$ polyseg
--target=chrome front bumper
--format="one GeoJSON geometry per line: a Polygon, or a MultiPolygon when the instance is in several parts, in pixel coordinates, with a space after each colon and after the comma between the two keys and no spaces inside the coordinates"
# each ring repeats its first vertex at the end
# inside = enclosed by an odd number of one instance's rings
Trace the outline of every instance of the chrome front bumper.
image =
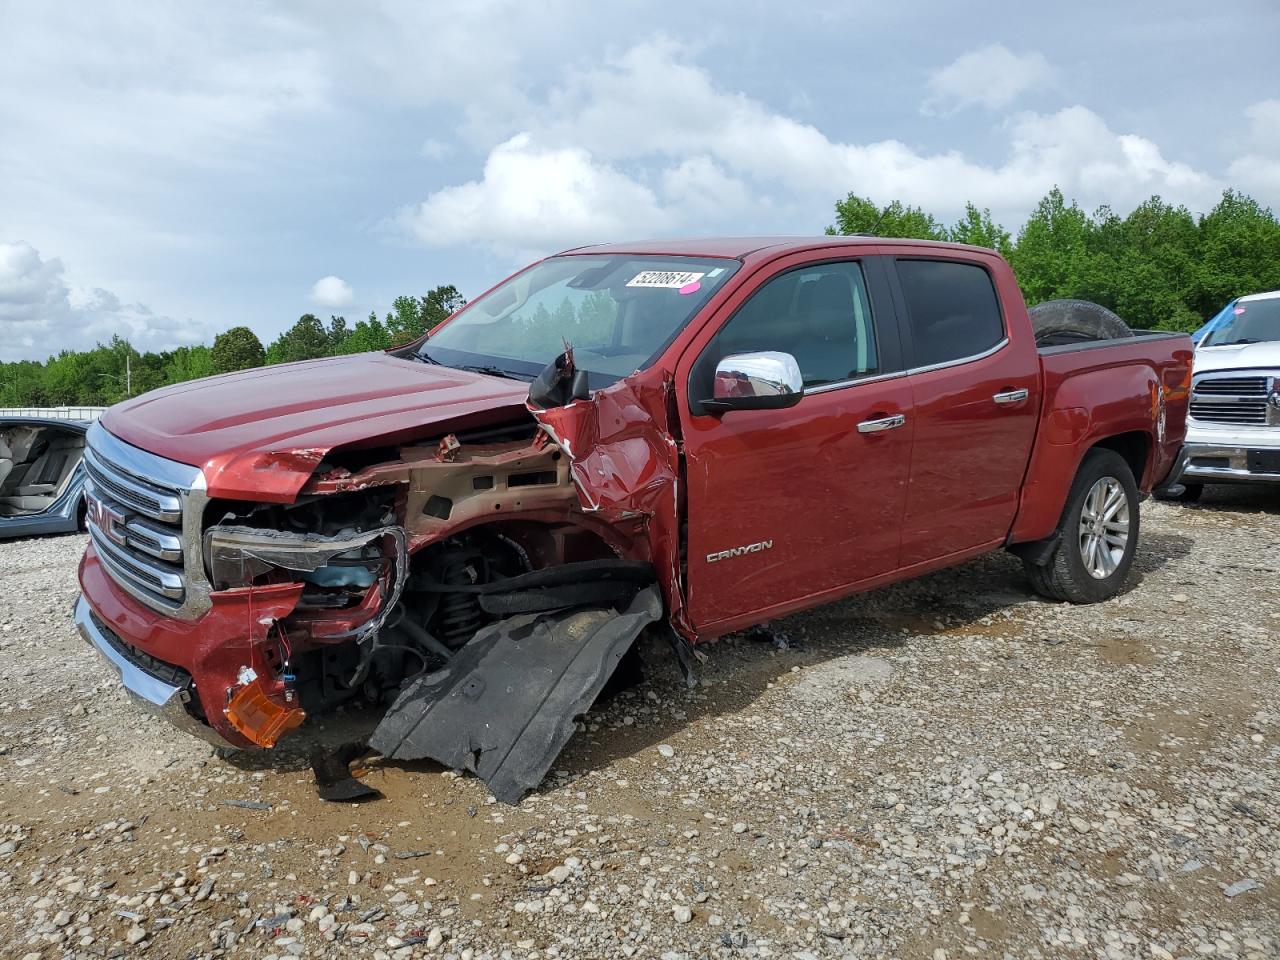
{"type": "Polygon", "coordinates": [[[152,675],[127,658],[94,621],[87,601],[81,595],[74,605],[73,618],[81,637],[101,655],[119,676],[122,684],[133,700],[144,709],[166,720],[179,729],[216,746],[229,747],[228,743],[209,727],[188,711],[186,701],[189,695],[183,687],[174,686],[152,675]]]}
{"type": "Polygon", "coordinates": [[[1226,446],[1214,444],[1186,443],[1181,460],[1182,468],[1177,481],[1183,483],[1280,482],[1280,471],[1252,469],[1250,462],[1250,451],[1266,448],[1226,446]]]}

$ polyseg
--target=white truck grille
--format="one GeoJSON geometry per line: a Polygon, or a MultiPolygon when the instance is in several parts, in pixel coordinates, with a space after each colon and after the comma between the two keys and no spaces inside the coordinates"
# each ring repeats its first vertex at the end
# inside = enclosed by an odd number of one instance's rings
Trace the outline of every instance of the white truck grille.
{"type": "Polygon", "coordinates": [[[1206,374],[1196,378],[1193,384],[1190,408],[1191,418],[1201,422],[1245,426],[1268,426],[1271,404],[1269,400],[1272,387],[1271,377],[1261,375],[1227,374],[1206,374]]]}

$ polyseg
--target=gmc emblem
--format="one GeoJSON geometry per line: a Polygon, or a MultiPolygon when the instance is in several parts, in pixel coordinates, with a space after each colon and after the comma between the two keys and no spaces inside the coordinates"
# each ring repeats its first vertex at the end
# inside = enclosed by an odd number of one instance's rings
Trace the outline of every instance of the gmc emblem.
{"type": "Polygon", "coordinates": [[[88,521],[94,525],[107,539],[116,544],[122,546],[126,545],[126,535],[124,526],[128,518],[114,508],[90,495],[86,495],[86,512],[88,521]]]}

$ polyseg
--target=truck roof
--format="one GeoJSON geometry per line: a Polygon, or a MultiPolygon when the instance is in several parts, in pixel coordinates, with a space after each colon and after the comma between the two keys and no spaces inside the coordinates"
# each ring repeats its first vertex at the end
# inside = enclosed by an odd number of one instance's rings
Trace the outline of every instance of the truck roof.
{"type": "Polygon", "coordinates": [[[754,254],[778,255],[784,253],[836,246],[857,246],[889,243],[916,246],[924,248],[955,251],[993,253],[988,249],[949,242],[881,237],[866,235],[842,236],[819,235],[815,236],[782,236],[726,237],[640,240],[583,246],[562,251],[560,255],[608,254],[678,256],[743,259],[754,254]]]}

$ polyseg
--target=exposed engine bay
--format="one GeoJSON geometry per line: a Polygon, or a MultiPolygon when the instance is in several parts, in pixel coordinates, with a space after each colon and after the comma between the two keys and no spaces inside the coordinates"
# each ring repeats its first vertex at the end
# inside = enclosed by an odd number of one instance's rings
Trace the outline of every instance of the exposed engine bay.
{"type": "MultiPolygon", "coordinates": [[[[204,558],[213,591],[247,592],[254,621],[237,684],[226,692],[225,719],[251,745],[269,748],[310,715],[356,700],[387,710],[369,745],[392,760],[431,759],[480,774],[500,801],[515,802],[538,783],[642,630],[657,623],[677,647],[688,676],[687,644],[667,625],[655,565],[665,559],[654,547],[654,515],[644,510],[614,505],[626,460],[592,468],[605,486],[586,486],[570,452],[578,439],[580,448],[607,455],[594,420],[587,435],[572,423],[544,420],[532,406],[529,423],[444,436],[421,445],[328,452],[292,504],[258,504],[212,499],[205,508],[204,558]]],[[[573,373],[571,355],[551,368],[551,389],[573,373]]],[[[652,471],[633,464],[634,475],[652,482],[652,471]]],[[[578,399],[564,388],[561,403],[578,399]]]]}

